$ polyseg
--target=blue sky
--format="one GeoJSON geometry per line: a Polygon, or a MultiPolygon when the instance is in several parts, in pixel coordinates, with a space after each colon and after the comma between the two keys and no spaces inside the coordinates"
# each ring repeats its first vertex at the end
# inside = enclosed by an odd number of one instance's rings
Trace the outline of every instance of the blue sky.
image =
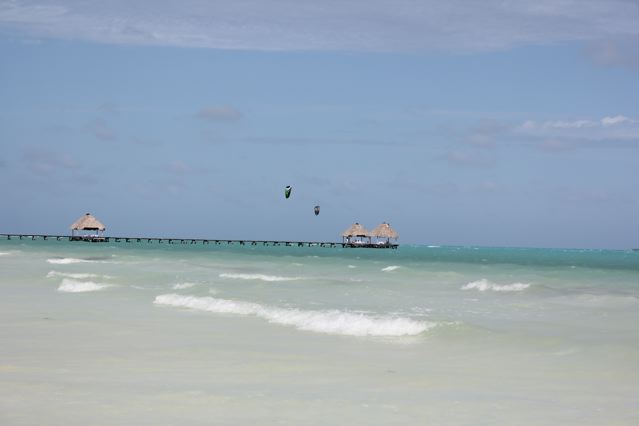
{"type": "Polygon", "coordinates": [[[632,1],[447,2],[377,1],[244,1],[226,2],[186,0],[182,2],[0,1],[0,232],[68,233],[68,225],[86,211],[94,214],[107,225],[109,235],[338,240],[340,232],[356,220],[370,228],[386,220],[400,232],[400,243],[564,247],[633,247],[639,245],[639,58],[639,5],[632,1]],[[282,188],[293,185],[293,196],[285,201],[282,188]],[[315,203],[323,208],[318,218],[312,213],[315,203]]]}

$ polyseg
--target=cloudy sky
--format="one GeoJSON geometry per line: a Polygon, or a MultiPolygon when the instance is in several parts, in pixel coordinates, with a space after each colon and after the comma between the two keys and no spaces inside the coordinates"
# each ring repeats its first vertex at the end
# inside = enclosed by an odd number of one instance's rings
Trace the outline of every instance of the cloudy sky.
{"type": "Polygon", "coordinates": [[[512,246],[629,248],[639,245],[639,2],[633,0],[601,1],[418,1],[198,0],[170,1],[38,1],[0,0],[0,232],[68,233],[68,225],[88,211],[107,224],[109,235],[338,240],[340,232],[356,220],[369,228],[388,220],[401,234],[400,243],[512,246]],[[293,185],[293,196],[285,201],[282,188],[293,185]],[[316,203],[323,209],[317,218],[312,211],[316,203]]]}

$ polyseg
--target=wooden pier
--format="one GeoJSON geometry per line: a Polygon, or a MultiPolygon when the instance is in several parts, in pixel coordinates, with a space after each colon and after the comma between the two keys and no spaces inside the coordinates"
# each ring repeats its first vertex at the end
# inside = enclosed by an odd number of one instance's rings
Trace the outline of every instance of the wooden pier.
{"type": "Polygon", "coordinates": [[[68,235],[28,234],[0,234],[0,238],[24,240],[38,240],[71,241],[101,243],[105,242],[110,243],[135,243],[158,244],[178,244],[191,245],[193,244],[210,245],[270,246],[313,247],[344,248],[372,248],[381,249],[386,248],[397,249],[398,244],[386,243],[380,244],[366,243],[302,241],[253,240],[206,239],[192,238],[170,238],[148,237],[119,237],[68,235]]]}

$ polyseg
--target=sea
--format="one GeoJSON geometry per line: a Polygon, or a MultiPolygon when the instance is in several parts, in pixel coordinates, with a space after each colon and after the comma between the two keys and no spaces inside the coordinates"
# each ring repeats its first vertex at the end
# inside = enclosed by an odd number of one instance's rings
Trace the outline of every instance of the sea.
{"type": "Polygon", "coordinates": [[[0,241],[0,425],[559,425],[639,425],[639,251],[425,246],[401,245],[397,250],[350,248],[137,243],[95,243],[12,239],[0,241]]]}

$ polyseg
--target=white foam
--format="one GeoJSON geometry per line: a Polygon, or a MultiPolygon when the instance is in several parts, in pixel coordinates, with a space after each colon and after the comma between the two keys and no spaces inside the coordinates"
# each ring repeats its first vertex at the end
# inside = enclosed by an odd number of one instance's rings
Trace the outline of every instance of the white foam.
{"type": "Polygon", "coordinates": [[[58,288],[58,291],[63,292],[69,292],[73,293],[82,292],[87,292],[98,291],[106,288],[111,286],[109,284],[97,283],[89,281],[76,281],[68,278],[64,278],[61,284],[58,288]]]}
{"type": "Polygon", "coordinates": [[[486,279],[482,279],[480,280],[471,282],[460,288],[463,290],[468,290],[475,289],[479,291],[513,292],[522,291],[528,288],[531,284],[519,283],[514,283],[506,285],[499,285],[491,282],[486,279]]]}
{"type": "Polygon", "coordinates": [[[290,281],[302,279],[298,277],[290,277],[274,276],[262,274],[254,274],[232,273],[223,273],[218,275],[221,278],[239,279],[250,280],[260,280],[269,282],[284,281],[290,281]]]}
{"type": "Polygon", "coordinates": [[[401,336],[416,335],[436,326],[435,323],[413,320],[409,318],[382,316],[377,317],[360,313],[352,313],[335,310],[319,311],[280,308],[261,305],[256,303],[207,297],[184,296],[175,294],[165,294],[155,297],[154,304],[169,306],[180,307],[209,312],[255,316],[276,324],[292,326],[300,330],[332,334],[355,336],[401,336]]]}
{"type": "Polygon", "coordinates": [[[381,271],[386,272],[394,271],[395,270],[401,267],[396,265],[390,265],[392,266],[388,266],[382,269],[381,271]]]}
{"type": "Polygon", "coordinates": [[[11,254],[8,252],[0,252],[0,256],[7,256],[11,254]]]}
{"type": "Polygon", "coordinates": [[[183,283],[178,283],[172,286],[172,288],[177,290],[182,289],[186,289],[196,286],[194,285],[198,285],[195,283],[185,282],[183,283]]]}
{"type": "Polygon", "coordinates": [[[94,263],[94,261],[82,259],[72,258],[55,258],[51,259],[47,259],[47,262],[51,264],[66,264],[85,263],[94,263]]]}
{"type": "Polygon", "coordinates": [[[353,269],[357,267],[358,266],[352,265],[348,265],[346,266],[350,269],[353,269]]]}
{"type": "Polygon", "coordinates": [[[55,271],[51,271],[47,274],[46,278],[59,277],[64,277],[76,279],[80,279],[95,278],[99,277],[99,275],[90,273],[67,273],[55,271]]]}

